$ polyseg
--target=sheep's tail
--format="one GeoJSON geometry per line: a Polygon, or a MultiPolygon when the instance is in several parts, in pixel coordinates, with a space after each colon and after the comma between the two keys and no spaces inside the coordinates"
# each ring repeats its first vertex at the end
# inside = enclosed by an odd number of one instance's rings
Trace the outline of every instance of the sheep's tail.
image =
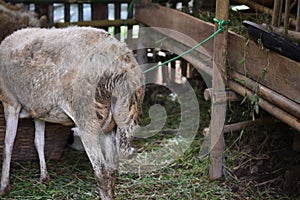
{"type": "Polygon", "coordinates": [[[124,75],[124,78],[115,90],[118,93],[115,93],[116,101],[113,109],[113,113],[114,119],[117,125],[117,141],[119,141],[119,155],[121,158],[127,157],[131,154],[133,150],[131,147],[131,142],[137,129],[138,129],[139,125],[138,125],[141,119],[142,111],[142,105],[144,94],[144,89],[142,85],[139,84],[143,82],[137,82],[128,75],[124,75]]]}
{"type": "Polygon", "coordinates": [[[139,127],[138,123],[140,122],[142,111],[141,112],[141,107],[143,95],[143,90],[140,86],[131,96],[130,98],[119,97],[116,101],[113,113],[117,126],[117,140],[119,143],[119,155],[121,158],[125,158],[132,154],[133,150],[131,146],[131,142],[134,136],[134,134],[138,128],[139,127]]]}

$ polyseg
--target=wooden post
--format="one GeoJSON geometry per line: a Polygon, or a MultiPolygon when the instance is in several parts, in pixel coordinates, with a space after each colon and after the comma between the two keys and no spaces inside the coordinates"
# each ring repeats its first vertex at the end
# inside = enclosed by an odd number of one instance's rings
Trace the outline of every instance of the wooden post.
{"type": "MultiPolygon", "coordinates": [[[[222,131],[223,131],[224,124],[226,112],[226,101],[222,102],[217,102],[213,100],[212,103],[212,113],[210,126],[209,130],[210,130],[211,143],[210,160],[211,163],[209,171],[210,177],[211,179],[215,179],[220,178],[223,174],[224,164],[223,160],[224,146],[224,139],[222,131]]],[[[213,94],[217,96],[223,96],[218,94],[225,93],[225,89],[224,82],[226,78],[226,66],[227,44],[227,37],[228,33],[226,29],[224,32],[217,35],[214,40],[214,54],[213,77],[213,81],[212,85],[213,90],[213,94]]],[[[216,0],[216,18],[219,20],[223,20],[227,21],[229,13],[229,0],[216,0]]],[[[217,24],[214,29],[217,30],[217,24]]]]}
{"type": "Polygon", "coordinates": [[[66,22],[70,22],[70,3],[65,3],[64,6],[64,16],[65,14],[64,18],[65,23],[66,22]]]}
{"type": "Polygon", "coordinates": [[[297,152],[300,152],[300,133],[298,132],[299,133],[295,133],[294,137],[293,146],[293,150],[297,152]]]}
{"type": "Polygon", "coordinates": [[[300,0],[298,0],[297,8],[297,12],[296,25],[296,31],[299,32],[300,30],[300,0]]]}
{"type": "Polygon", "coordinates": [[[272,17],[272,26],[278,27],[280,25],[281,11],[280,12],[281,5],[281,1],[283,0],[274,0],[273,12],[272,17]]]}
{"type": "Polygon", "coordinates": [[[83,21],[83,3],[78,3],[78,21],[81,21],[79,22],[83,21]]]}
{"type": "MultiPolygon", "coordinates": [[[[132,40],[132,32],[133,26],[128,24],[127,25],[127,31],[128,29],[127,34],[127,42],[131,42],[129,41],[132,40]]],[[[131,10],[129,10],[130,3],[127,4],[128,7],[127,12],[130,12],[128,13],[127,14],[128,19],[125,20],[131,19],[133,18],[134,8],[133,6],[131,10]]]]}
{"type": "Polygon", "coordinates": [[[103,3],[92,3],[92,20],[102,20],[107,19],[108,11],[107,12],[108,8],[107,10],[107,4],[103,3]]]}
{"type": "Polygon", "coordinates": [[[289,10],[290,6],[290,0],[285,0],[285,7],[284,22],[284,26],[285,30],[288,30],[289,24],[290,8],[289,10]]]}

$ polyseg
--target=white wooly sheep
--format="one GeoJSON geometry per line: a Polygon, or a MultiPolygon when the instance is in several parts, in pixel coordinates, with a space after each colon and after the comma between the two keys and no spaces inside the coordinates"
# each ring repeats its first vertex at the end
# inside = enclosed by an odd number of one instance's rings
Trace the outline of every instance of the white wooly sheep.
{"type": "Polygon", "coordinates": [[[30,28],[17,31],[5,39],[0,46],[0,98],[4,107],[6,122],[6,132],[0,192],[4,195],[10,191],[9,176],[10,164],[13,145],[17,130],[18,118],[29,116],[33,118],[35,123],[35,144],[39,155],[41,174],[40,181],[45,182],[49,181],[44,155],[44,133],[45,121],[68,125],[74,123],[77,127],[86,152],[92,164],[102,199],[113,199],[115,179],[118,165],[119,156],[125,156],[131,151],[130,142],[140,119],[141,109],[144,93],[144,77],[131,51],[123,44],[103,30],[92,28],[69,27],[62,29],[50,29],[30,28]]]}
{"type": "Polygon", "coordinates": [[[40,27],[41,23],[45,23],[46,22],[46,18],[44,15],[41,19],[41,20],[37,18],[36,14],[30,11],[25,10],[23,4],[19,4],[13,5],[0,0],[0,41],[1,41],[7,36],[19,29],[27,27],[40,27]]]}

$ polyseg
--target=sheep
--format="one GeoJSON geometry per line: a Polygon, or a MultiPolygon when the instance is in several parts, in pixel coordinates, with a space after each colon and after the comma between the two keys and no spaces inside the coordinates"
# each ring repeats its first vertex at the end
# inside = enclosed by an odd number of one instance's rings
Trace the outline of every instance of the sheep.
{"type": "Polygon", "coordinates": [[[92,165],[99,188],[101,199],[113,199],[115,182],[119,159],[127,156],[131,149],[130,144],[141,117],[141,107],[144,95],[144,77],[133,54],[127,47],[104,30],[88,27],[69,27],[61,29],[28,28],[17,31],[5,39],[0,46],[0,99],[3,103],[6,122],[5,142],[1,181],[0,194],[5,195],[10,191],[9,174],[12,149],[17,129],[18,117],[33,117],[35,124],[35,143],[40,161],[40,182],[49,182],[49,176],[47,172],[43,150],[44,146],[44,132],[45,122],[52,122],[67,125],[74,123],[77,127],[86,152],[92,165]]]}
{"type": "Polygon", "coordinates": [[[19,4],[13,5],[0,0],[0,41],[1,41],[6,37],[11,34],[15,31],[22,28],[29,27],[39,27],[46,23],[47,20],[45,16],[42,16],[41,19],[38,19],[35,13],[25,10],[23,4],[19,4]]]}

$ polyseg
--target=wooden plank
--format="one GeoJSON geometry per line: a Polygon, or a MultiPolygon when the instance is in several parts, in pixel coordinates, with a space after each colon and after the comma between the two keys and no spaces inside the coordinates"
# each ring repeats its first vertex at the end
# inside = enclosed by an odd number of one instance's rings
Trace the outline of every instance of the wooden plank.
{"type": "MultiPolygon", "coordinates": [[[[266,54],[266,50],[261,50],[255,42],[251,41],[248,44],[244,49],[244,47],[247,42],[247,39],[239,35],[229,31],[229,48],[228,55],[229,63],[231,68],[238,71],[243,74],[245,74],[247,70],[247,75],[254,80],[258,80],[263,85],[300,104],[300,81],[299,77],[300,71],[300,64],[276,53],[272,51],[266,54]],[[267,72],[264,79],[258,79],[262,76],[263,70],[267,66],[267,72]],[[244,65],[239,64],[245,59],[244,65]],[[244,56],[244,50],[246,51],[246,56],[244,56]]],[[[197,41],[201,42],[213,33],[213,24],[205,22],[184,13],[157,5],[150,4],[149,6],[138,7],[136,14],[136,19],[143,24],[154,27],[162,27],[181,32],[197,41]]],[[[204,47],[210,55],[212,55],[213,49],[213,44],[210,40],[204,47]]]]}
{"type": "Polygon", "coordinates": [[[243,37],[232,32],[229,36],[229,52],[228,57],[231,69],[235,70],[243,74],[254,80],[256,80],[264,86],[269,88],[296,102],[296,103],[300,104],[300,81],[299,77],[300,71],[300,63],[299,63],[274,52],[260,49],[256,43],[251,40],[245,48],[247,40],[243,37]],[[267,71],[262,79],[265,68],[267,71]],[[246,61],[242,64],[241,63],[242,61],[246,61]]]}
{"type": "MultiPolygon", "coordinates": [[[[192,16],[173,9],[171,9],[154,4],[148,4],[145,6],[137,7],[135,16],[136,20],[148,26],[166,28],[170,29],[174,31],[178,31],[188,36],[197,41],[202,41],[212,34],[214,30],[214,25],[211,24],[198,19],[192,16]]],[[[208,53],[212,56],[213,48],[213,42],[212,40],[203,46],[208,53]]]]}

